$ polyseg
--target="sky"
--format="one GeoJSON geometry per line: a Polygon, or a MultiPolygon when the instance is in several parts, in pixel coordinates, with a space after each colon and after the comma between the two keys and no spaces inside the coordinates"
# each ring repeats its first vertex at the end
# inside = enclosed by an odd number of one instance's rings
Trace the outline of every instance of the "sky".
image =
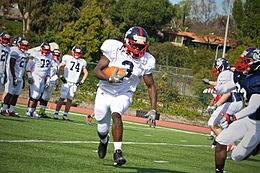
{"type": "MultiPolygon", "coordinates": [[[[222,2],[225,0],[213,0],[216,1],[216,5],[217,7],[218,13],[221,13],[219,14],[223,13],[223,11],[222,2]]],[[[172,4],[176,4],[180,2],[182,0],[169,0],[172,4]]]]}

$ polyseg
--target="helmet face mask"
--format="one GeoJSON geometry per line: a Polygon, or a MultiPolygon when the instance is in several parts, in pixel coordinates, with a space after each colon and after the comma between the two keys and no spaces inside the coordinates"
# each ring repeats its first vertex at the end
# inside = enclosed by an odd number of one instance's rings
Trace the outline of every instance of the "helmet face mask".
{"type": "Polygon", "coordinates": [[[260,68],[260,49],[256,48],[247,48],[239,57],[236,62],[236,64],[235,66],[237,71],[242,72],[245,74],[251,73],[255,71],[260,68]]]}
{"type": "Polygon", "coordinates": [[[60,50],[58,49],[54,49],[52,52],[53,58],[55,61],[59,61],[60,55],[60,50]]]}
{"type": "Polygon", "coordinates": [[[42,43],[40,47],[42,48],[40,49],[41,53],[45,56],[48,56],[50,53],[51,52],[49,43],[45,42],[43,43],[42,43]]]}
{"type": "Polygon", "coordinates": [[[17,44],[19,49],[23,52],[27,51],[29,47],[29,45],[28,41],[23,38],[19,38],[21,39],[17,40],[17,44]]]}
{"type": "Polygon", "coordinates": [[[2,33],[1,34],[1,44],[4,46],[9,46],[11,37],[10,36],[8,33],[4,32],[2,33]]]}
{"type": "Polygon", "coordinates": [[[79,59],[82,55],[82,50],[80,46],[74,46],[72,49],[72,56],[77,59],[78,57],[79,59]]]}
{"type": "Polygon", "coordinates": [[[218,58],[214,61],[212,71],[212,75],[217,77],[222,71],[230,69],[231,67],[228,61],[224,58],[218,58]]]}
{"type": "Polygon", "coordinates": [[[136,27],[138,26],[134,27],[133,27],[128,30],[125,35],[125,45],[127,53],[131,55],[133,59],[134,58],[139,58],[143,57],[148,48],[149,44],[148,43],[148,35],[146,31],[141,27],[136,27]]]}

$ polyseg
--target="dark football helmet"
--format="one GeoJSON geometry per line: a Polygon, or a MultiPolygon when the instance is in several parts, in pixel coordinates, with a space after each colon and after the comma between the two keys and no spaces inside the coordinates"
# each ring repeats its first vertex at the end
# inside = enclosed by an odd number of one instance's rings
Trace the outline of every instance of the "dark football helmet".
{"type": "Polygon", "coordinates": [[[43,55],[45,56],[49,55],[51,50],[50,47],[49,43],[47,42],[43,42],[40,46],[40,50],[43,55]]]}
{"type": "Polygon", "coordinates": [[[58,49],[54,49],[52,52],[53,58],[54,60],[59,61],[60,55],[60,50],[58,49]]]}
{"type": "Polygon", "coordinates": [[[72,49],[72,56],[75,58],[80,58],[82,55],[82,50],[80,46],[74,46],[72,49]]]}
{"type": "Polygon", "coordinates": [[[29,42],[24,38],[22,37],[18,37],[17,39],[17,43],[16,43],[19,49],[24,52],[28,50],[29,46],[29,42]]]}
{"type": "Polygon", "coordinates": [[[6,32],[2,32],[0,35],[0,41],[3,46],[9,46],[11,36],[6,32]]]}
{"type": "Polygon", "coordinates": [[[127,53],[131,55],[134,58],[140,58],[144,55],[147,50],[149,45],[148,40],[148,35],[144,28],[137,26],[133,26],[135,27],[132,27],[126,32],[125,37],[125,45],[127,53]]]}
{"type": "Polygon", "coordinates": [[[214,60],[212,72],[213,77],[214,76],[218,76],[219,74],[220,73],[225,70],[229,70],[231,67],[231,66],[228,61],[227,59],[223,58],[216,58],[218,59],[214,60]]]}
{"type": "Polygon", "coordinates": [[[242,72],[245,74],[251,73],[259,69],[260,67],[260,50],[259,48],[251,47],[243,51],[243,52],[239,57],[237,61],[235,66],[237,71],[242,72]]]}

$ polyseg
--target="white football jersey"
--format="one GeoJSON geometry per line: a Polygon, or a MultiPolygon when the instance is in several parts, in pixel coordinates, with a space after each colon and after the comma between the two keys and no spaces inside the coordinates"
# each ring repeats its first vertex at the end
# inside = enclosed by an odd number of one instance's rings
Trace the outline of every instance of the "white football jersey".
{"type": "Polygon", "coordinates": [[[40,51],[32,51],[29,56],[30,58],[28,62],[26,67],[26,71],[32,71],[30,72],[34,75],[40,76],[41,78],[45,78],[45,77],[50,75],[50,71],[52,59],[52,55],[50,54],[47,56],[42,55],[40,51]]]}
{"type": "Polygon", "coordinates": [[[17,79],[22,79],[23,77],[26,64],[26,53],[21,51],[17,46],[13,46],[15,47],[11,47],[10,50],[11,50],[9,56],[7,63],[7,68],[6,66],[7,71],[7,75],[8,77],[12,77],[10,67],[10,62],[11,58],[14,58],[16,61],[14,68],[15,72],[15,75],[17,79]]]}
{"type": "Polygon", "coordinates": [[[64,72],[64,76],[67,81],[73,83],[77,83],[79,79],[81,72],[83,68],[86,68],[86,64],[87,65],[85,60],[81,58],[74,58],[73,56],[69,55],[64,55],[62,59],[62,62],[65,63],[64,72]]]}
{"type": "Polygon", "coordinates": [[[1,43],[0,46],[0,57],[1,55],[0,60],[0,74],[4,74],[5,73],[7,60],[10,52],[10,47],[6,46],[3,46],[1,43]]]}
{"type": "Polygon", "coordinates": [[[58,67],[60,63],[59,61],[52,60],[50,72],[50,81],[54,81],[58,79],[58,75],[57,77],[58,73],[58,67]]]}
{"type": "Polygon", "coordinates": [[[151,74],[155,68],[155,59],[150,53],[146,52],[143,57],[136,59],[132,58],[131,56],[126,54],[125,49],[122,42],[116,40],[108,39],[102,44],[101,49],[103,53],[109,60],[110,61],[109,66],[116,66],[121,68],[125,70],[127,74],[123,79],[122,83],[108,83],[110,82],[104,80],[100,80],[99,85],[100,88],[105,91],[113,95],[122,94],[122,93],[131,92],[135,92],[137,86],[141,78],[146,74],[151,74]]]}

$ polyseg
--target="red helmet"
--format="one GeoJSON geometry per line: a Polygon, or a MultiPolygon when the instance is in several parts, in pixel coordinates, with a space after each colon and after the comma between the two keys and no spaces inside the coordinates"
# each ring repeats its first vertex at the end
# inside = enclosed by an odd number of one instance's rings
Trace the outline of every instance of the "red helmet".
{"type": "Polygon", "coordinates": [[[2,32],[0,35],[0,40],[2,45],[5,46],[9,46],[11,36],[10,38],[10,35],[6,32],[2,32]]]}
{"type": "Polygon", "coordinates": [[[43,42],[40,46],[40,50],[43,55],[45,56],[49,55],[51,50],[50,47],[49,43],[47,42],[43,42]]]}
{"type": "Polygon", "coordinates": [[[27,40],[21,37],[20,36],[17,40],[17,45],[20,50],[24,52],[28,50],[29,46],[29,44],[27,40]]]}
{"type": "Polygon", "coordinates": [[[251,47],[243,51],[243,52],[239,57],[236,63],[236,69],[237,71],[245,73],[245,74],[254,72],[260,68],[260,50],[259,48],[251,47]]]}
{"type": "Polygon", "coordinates": [[[53,58],[54,60],[59,61],[60,55],[60,50],[58,49],[54,49],[52,52],[53,58]]]}
{"type": "Polygon", "coordinates": [[[72,56],[75,58],[80,58],[82,55],[82,50],[80,46],[74,46],[72,49],[72,56]]]}
{"type": "Polygon", "coordinates": [[[149,45],[148,40],[148,35],[144,28],[137,26],[133,27],[132,27],[126,32],[125,37],[125,45],[127,53],[129,54],[134,58],[139,58],[143,57],[148,48],[149,45]]]}

